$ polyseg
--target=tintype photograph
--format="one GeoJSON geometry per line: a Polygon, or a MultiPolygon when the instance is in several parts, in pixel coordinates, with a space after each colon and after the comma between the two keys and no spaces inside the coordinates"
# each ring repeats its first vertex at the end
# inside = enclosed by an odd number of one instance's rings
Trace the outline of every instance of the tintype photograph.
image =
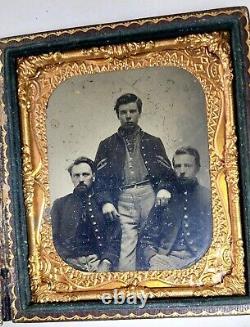
{"type": "Polygon", "coordinates": [[[52,32],[3,40],[0,44],[0,81],[3,92],[0,104],[1,133],[2,209],[5,253],[4,260],[10,268],[6,273],[11,295],[8,299],[11,303],[15,319],[19,321],[80,319],[118,319],[127,318],[214,314],[236,310],[244,311],[242,304],[249,299],[249,202],[249,170],[247,92],[248,79],[246,58],[248,13],[243,7],[188,15],[169,16],[52,32]],[[114,301],[121,295],[126,305],[118,307],[114,301]],[[144,299],[140,307],[137,299],[144,299]]]}
{"type": "Polygon", "coordinates": [[[212,217],[207,130],[206,102],[202,86],[194,76],[183,69],[172,67],[150,68],[73,77],[60,84],[53,92],[48,103],[47,128],[49,171],[49,181],[52,207],[51,214],[54,245],[61,258],[77,269],[85,271],[122,271],[179,269],[190,266],[206,253],[212,239],[212,217]]]}

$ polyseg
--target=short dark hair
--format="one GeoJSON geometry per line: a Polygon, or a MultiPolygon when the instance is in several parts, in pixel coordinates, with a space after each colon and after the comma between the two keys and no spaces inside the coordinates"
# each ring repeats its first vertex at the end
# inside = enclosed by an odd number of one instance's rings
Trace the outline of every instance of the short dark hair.
{"type": "Polygon", "coordinates": [[[176,150],[172,160],[173,165],[174,167],[174,159],[175,155],[187,154],[192,155],[195,159],[196,166],[199,170],[200,166],[200,156],[198,150],[190,146],[183,146],[185,147],[181,147],[176,150]]]}
{"type": "Polygon", "coordinates": [[[73,167],[82,163],[87,163],[90,167],[92,171],[92,173],[95,173],[96,169],[95,164],[91,159],[83,156],[81,156],[74,160],[72,164],[67,168],[69,169],[67,169],[71,177],[72,175],[72,171],[73,167]]]}
{"type": "Polygon", "coordinates": [[[121,95],[116,101],[116,103],[114,109],[116,112],[117,116],[119,116],[119,107],[124,104],[132,103],[136,103],[139,113],[143,112],[142,111],[142,101],[139,97],[134,94],[130,93],[128,93],[121,95]]]}

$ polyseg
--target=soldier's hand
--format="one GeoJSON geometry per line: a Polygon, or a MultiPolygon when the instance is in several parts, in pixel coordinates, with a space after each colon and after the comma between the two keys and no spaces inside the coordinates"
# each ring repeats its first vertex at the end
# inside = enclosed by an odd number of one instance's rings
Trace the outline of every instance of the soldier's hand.
{"type": "Polygon", "coordinates": [[[150,260],[149,261],[150,266],[150,270],[166,269],[166,264],[167,266],[169,262],[168,257],[169,256],[157,254],[153,256],[152,256],[150,260]]]}
{"type": "Polygon", "coordinates": [[[103,205],[102,210],[103,215],[105,215],[111,219],[115,219],[119,217],[120,216],[116,209],[112,203],[107,203],[103,205]]]}
{"type": "Polygon", "coordinates": [[[156,196],[156,206],[162,206],[167,205],[167,204],[171,197],[171,193],[168,191],[164,189],[160,189],[162,190],[159,190],[156,196]]]}
{"type": "Polygon", "coordinates": [[[105,272],[110,271],[111,267],[111,265],[110,261],[109,261],[105,259],[101,261],[98,267],[97,271],[100,272],[105,272]]]}
{"type": "Polygon", "coordinates": [[[86,257],[78,257],[76,258],[71,258],[66,261],[70,263],[70,265],[71,263],[73,267],[84,271],[87,271],[88,269],[86,261],[86,257]]]}

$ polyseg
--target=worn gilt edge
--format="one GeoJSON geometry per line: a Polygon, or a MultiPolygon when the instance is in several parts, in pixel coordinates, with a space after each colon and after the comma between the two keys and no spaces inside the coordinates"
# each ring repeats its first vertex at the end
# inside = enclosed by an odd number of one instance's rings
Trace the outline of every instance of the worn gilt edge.
{"type": "Polygon", "coordinates": [[[228,315],[234,316],[241,315],[250,314],[250,307],[247,305],[242,305],[231,310],[227,311],[223,308],[219,308],[211,309],[211,311],[204,310],[199,312],[195,310],[190,310],[183,313],[176,311],[171,312],[167,313],[161,311],[155,314],[153,314],[146,312],[142,314],[135,313],[131,313],[127,315],[119,314],[109,315],[105,314],[97,315],[87,314],[82,316],[80,315],[75,315],[71,316],[63,315],[55,317],[56,316],[49,316],[45,317],[37,316],[32,317],[32,318],[24,316],[16,318],[14,322],[46,322],[51,321],[55,322],[60,321],[64,321],[77,320],[75,321],[84,320],[86,321],[91,320],[108,320],[131,319],[168,318],[173,317],[179,318],[184,317],[199,317],[208,316],[206,317],[213,316],[230,316],[228,315]]]}
{"type": "Polygon", "coordinates": [[[204,12],[196,13],[186,13],[179,15],[172,15],[160,17],[140,19],[131,20],[131,21],[120,22],[108,24],[103,24],[84,27],[72,28],[57,31],[53,31],[38,33],[27,35],[12,37],[8,37],[0,40],[0,44],[7,44],[11,42],[19,42],[33,40],[40,38],[44,39],[51,36],[60,37],[60,36],[71,35],[81,32],[82,33],[86,33],[91,31],[95,32],[99,32],[105,29],[109,29],[113,30],[117,28],[128,28],[132,25],[142,26],[146,24],[157,24],[162,22],[168,23],[172,22],[176,20],[182,20],[184,21],[193,18],[202,18],[207,16],[214,17],[221,15],[221,14],[228,15],[239,13],[242,17],[247,17],[247,11],[243,6],[241,9],[232,8],[227,9],[209,10],[204,12]]]}

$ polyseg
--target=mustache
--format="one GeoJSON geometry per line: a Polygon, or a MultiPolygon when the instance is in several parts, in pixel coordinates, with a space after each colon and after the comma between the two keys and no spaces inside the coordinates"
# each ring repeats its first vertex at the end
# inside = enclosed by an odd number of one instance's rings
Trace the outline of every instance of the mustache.
{"type": "Polygon", "coordinates": [[[84,182],[80,182],[77,186],[78,187],[87,187],[87,186],[84,182]]]}
{"type": "Polygon", "coordinates": [[[84,182],[80,182],[75,188],[77,190],[81,192],[85,192],[88,188],[86,184],[84,182]]]}

